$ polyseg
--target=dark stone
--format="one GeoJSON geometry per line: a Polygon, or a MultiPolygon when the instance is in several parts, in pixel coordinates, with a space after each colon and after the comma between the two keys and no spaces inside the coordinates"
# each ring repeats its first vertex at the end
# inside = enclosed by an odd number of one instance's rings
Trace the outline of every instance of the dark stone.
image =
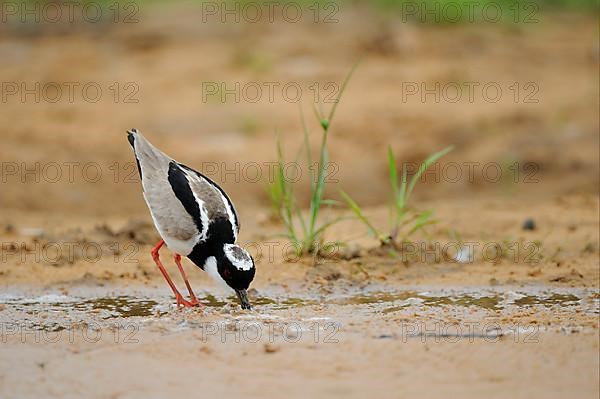
{"type": "Polygon", "coordinates": [[[522,229],[525,230],[530,230],[532,231],[536,229],[536,224],[534,220],[535,219],[529,218],[525,220],[522,226],[522,229]]]}

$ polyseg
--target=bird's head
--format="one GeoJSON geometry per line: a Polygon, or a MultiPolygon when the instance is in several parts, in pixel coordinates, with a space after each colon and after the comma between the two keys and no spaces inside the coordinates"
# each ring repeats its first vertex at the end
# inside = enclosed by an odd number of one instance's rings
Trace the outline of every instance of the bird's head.
{"type": "Polygon", "coordinates": [[[219,274],[226,284],[235,291],[240,301],[242,309],[251,309],[247,294],[247,290],[255,275],[255,267],[253,257],[243,248],[234,244],[224,244],[223,249],[223,256],[218,263],[217,269],[219,274]]]}

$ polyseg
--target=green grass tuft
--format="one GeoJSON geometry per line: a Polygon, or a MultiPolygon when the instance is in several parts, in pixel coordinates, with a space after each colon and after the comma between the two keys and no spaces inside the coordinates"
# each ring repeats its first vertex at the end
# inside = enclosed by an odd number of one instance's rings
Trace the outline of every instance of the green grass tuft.
{"type": "Polygon", "coordinates": [[[354,215],[366,226],[370,234],[374,236],[380,241],[381,245],[387,245],[396,246],[398,241],[398,237],[402,234],[400,241],[404,241],[417,231],[423,230],[427,226],[437,222],[433,217],[433,211],[418,211],[408,206],[411,195],[413,192],[417,183],[425,171],[442,157],[452,150],[454,146],[450,146],[429,156],[420,166],[416,173],[409,180],[406,166],[403,166],[399,185],[398,183],[398,175],[396,163],[396,159],[391,148],[388,148],[388,169],[392,194],[392,215],[390,219],[390,233],[386,235],[376,228],[372,222],[368,219],[358,204],[346,193],[342,191],[341,194],[349,208],[353,211],[354,215]]]}
{"type": "MultiPolygon", "coordinates": [[[[338,96],[327,117],[315,110],[322,130],[321,141],[319,149],[319,159],[316,165],[316,177],[310,179],[310,201],[308,205],[308,215],[304,214],[294,192],[294,183],[285,178],[285,169],[286,161],[283,154],[281,139],[277,136],[277,162],[278,166],[274,181],[268,185],[267,190],[273,211],[279,216],[286,229],[286,236],[295,247],[298,255],[317,253],[323,248],[323,235],[328,228],[342,219],[344,217],[337,217],[331,220],[327,220],[319,224],[319,214],[324,207],[330,207],[337,204],[335,201],[324,199],[326,184],[326,175],[329,159],[327,143],[330,129],[338,105],[350,79],[359,63],[356,63],[346,77],[342,85],[338,96]]],[[[300,111],[303,129],[304,141],[301,149],[306,153],[306,165],[308,170],[313,167],[312,156],[309,144],[309,136],[302,110],[300,111]]]]}

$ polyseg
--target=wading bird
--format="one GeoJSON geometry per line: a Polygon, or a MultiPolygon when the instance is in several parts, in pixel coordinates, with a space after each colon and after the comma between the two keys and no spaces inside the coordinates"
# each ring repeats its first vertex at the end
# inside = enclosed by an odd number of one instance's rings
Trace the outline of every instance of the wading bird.
{"type": "Polygon", "coordinates": [[[178,306],[190,307],[201,305],[194,293],[181,263],[181,255],[185,256],[219,282],[223,283],[235,291],[243,309],[251,309],[247,294],[247,290],[255,274],[254,260],[246,250],[235,244],[239,230],[239,219],[232,202],[222,188],[202,174],[174,160],[156,148],[136,129],[132,129],[128,132],[128,140],[134,150],[143,190],[143,195],[161,239],[151,252],[153,259],[175,295],[178,306]],[[182,276],[190,296],[190,301],[183,299],[160,260],[159,251],[164,244],[174,253],[174,260],[182,276]]]}

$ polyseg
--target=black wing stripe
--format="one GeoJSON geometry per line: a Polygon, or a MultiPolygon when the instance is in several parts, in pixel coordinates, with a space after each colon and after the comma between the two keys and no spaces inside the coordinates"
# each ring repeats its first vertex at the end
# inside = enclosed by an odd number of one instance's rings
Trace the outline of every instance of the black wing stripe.
{"type": "Polygon", "coordinates": [[[172,160],[169,164],[168,180],[172,188],[175,195],[192,218],[200,233],[203,232],[200,207],[189,185],[185,172],[172,160]]]}
{"type": "Polygon", "coordinates": [[[215,182],[201,173],[183,164],[177,164],[181,167],[187,170],[196,174],[201,178],[206,180],[210,184],[216,188],[223,196],[226,200],[233,213],[235,223],[237,227],[238,233],[240,229],[240,225],[238,217],[237,212],[232,202],[228,196],[222,188],[215,182]]]}

